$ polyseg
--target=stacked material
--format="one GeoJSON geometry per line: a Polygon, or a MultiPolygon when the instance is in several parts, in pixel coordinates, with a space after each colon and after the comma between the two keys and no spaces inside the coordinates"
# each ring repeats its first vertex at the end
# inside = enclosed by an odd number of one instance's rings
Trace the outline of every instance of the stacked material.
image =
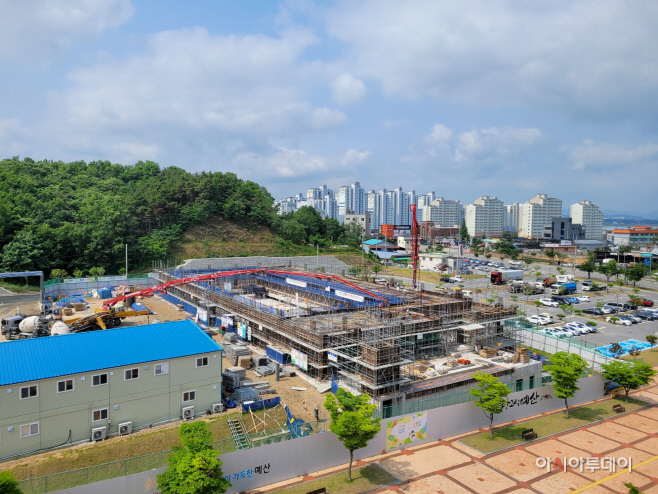
{"type": "Polygon", "coordinates": [[[238,337],[236,333],[226,333],[224,336],[224,341],[225,341],[229,343],[237,343],[238,341],[238,337]]]}
{"type": "Polygon", "coordinates": [[[250,369],[252,364],[252,361],[250,356],[240,356],[239,358],[238,356],[238,361],[237,365],[242,368],[246,369],[250,369]]]}
{"type": "Polygon", "coordinates": [[[253,354],[251,358],[253,363],[255,367],[264,366],[268,365],[269,360],[266,355],[260,354],[253,354]]]}
{"type": "Polygon", "coordinates": [[[523,347],[519,347],[516,351],[514,358],[514,361],[520,363],[529,363],[530,359],[530,356],[528,352],[528,349],[523,347]]]}
{"type": "Polygon", "coordinates": [[[259,394],[257,390],[253,388],[243,387],[237,389],[232,393],[231,398],[237,402],[243,403],[247,401],[255,401],[259,399],[259,394]]]}
{"type": "Polygon", "coordinates": [[[491,347],[485,347],[480,350],[479,354],[481,357],[488,358],[492,358],[496,356],[497,356],[497,351],[495,348],[491,347]]]}
{"type": "Polygon", "coordinates": [[[246,373],[245,369],[238,367],[231,367],[222,373],[222,379],[224,387],[227,389],[233,390],[239,388],[246,379],[246,373]]]}
{"type": "Polygon", "coordinates": [[[238,364],[238,360],[240,356],[250,355],[251,351],[247,347],[243,345],[227,345],[224,349],[226,355],[234,366],[238,364]]]}
{"type": "Polygon", "coordinates": [[[265,376],[273,374],[275,372],[270,367],[266,366],[258,366],[256,369],[256,373],[262,376],[265,376]]]}

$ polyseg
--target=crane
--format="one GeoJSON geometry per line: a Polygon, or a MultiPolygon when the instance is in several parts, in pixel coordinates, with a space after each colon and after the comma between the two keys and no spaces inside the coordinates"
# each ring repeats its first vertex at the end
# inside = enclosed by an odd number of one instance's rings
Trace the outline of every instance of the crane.
{"type": "Polygon", "coordinates": [[[411,239],[412,246],[411,259],[413,270],[413,288],[416,289],[417,287],[417,281],[419,266],[418,264],[419,260],[419,227],[416,216],[417,206],[416,204],[411,204],[410,208],[412,219],[411,231],[412,241],[411,239]]]}
{"type": "Polygon", "coordinates": [[[248,269],[229,271],[221,271],[204,275],[200,275],[169,281],[156,286],[144,289],[134,292],[106,301],[103,306],[103,310],[107,311],[117,303],[126,299],[139,296],[148,296],[157,293],[166,293],[168,288],[180,285],[223,278],[232,276],[249,274],[256,276],[260,274],[289,275],[302,275],[308,277],[338,282],[356,289],[369,297],[377,299],[388,305],[389,301],[369,291],[355,285],[337,276],[317,273],[306,273],[279,271],[260,268],[262,269],[248,269]]]}

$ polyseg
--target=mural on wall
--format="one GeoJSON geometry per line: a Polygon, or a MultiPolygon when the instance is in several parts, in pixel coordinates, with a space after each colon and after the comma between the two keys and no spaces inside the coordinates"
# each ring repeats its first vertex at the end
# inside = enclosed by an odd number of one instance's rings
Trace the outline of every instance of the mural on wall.
{"type": "Polygon", "coordinates": [[[396,420],[387,422],[387,434],[386,449],[393,449],[400,446],[412,444],[414,442],[423,440],[427,438],[427,412],[423,412],[412,415],[402,417],[396,420]]]}

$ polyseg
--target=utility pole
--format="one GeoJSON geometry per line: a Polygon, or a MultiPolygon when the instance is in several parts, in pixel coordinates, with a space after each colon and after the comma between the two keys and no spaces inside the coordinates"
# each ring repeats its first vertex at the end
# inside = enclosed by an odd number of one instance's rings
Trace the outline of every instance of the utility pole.
{"type": "Polygon", "coordinates": [[[128,245],[126,242],[125,247],[125,269],[126,279],[128,279],[128,245]]]}

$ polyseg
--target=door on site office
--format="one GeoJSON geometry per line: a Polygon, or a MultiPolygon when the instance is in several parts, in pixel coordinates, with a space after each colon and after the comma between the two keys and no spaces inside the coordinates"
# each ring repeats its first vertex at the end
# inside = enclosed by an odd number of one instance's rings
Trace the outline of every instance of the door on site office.
{"type": "Polygon", "coordinates": [[[393,402],[392,398],[387,400],[382,401],[383,413],[383,418],[385,419],[393,416],[393,410],[392,408],[393,402]]]}
{"type": "Polygon", "coordinates": [[[516,380],[516,391],[522,391],[523,385],[523,379],[520,379],[516,380]]]}

